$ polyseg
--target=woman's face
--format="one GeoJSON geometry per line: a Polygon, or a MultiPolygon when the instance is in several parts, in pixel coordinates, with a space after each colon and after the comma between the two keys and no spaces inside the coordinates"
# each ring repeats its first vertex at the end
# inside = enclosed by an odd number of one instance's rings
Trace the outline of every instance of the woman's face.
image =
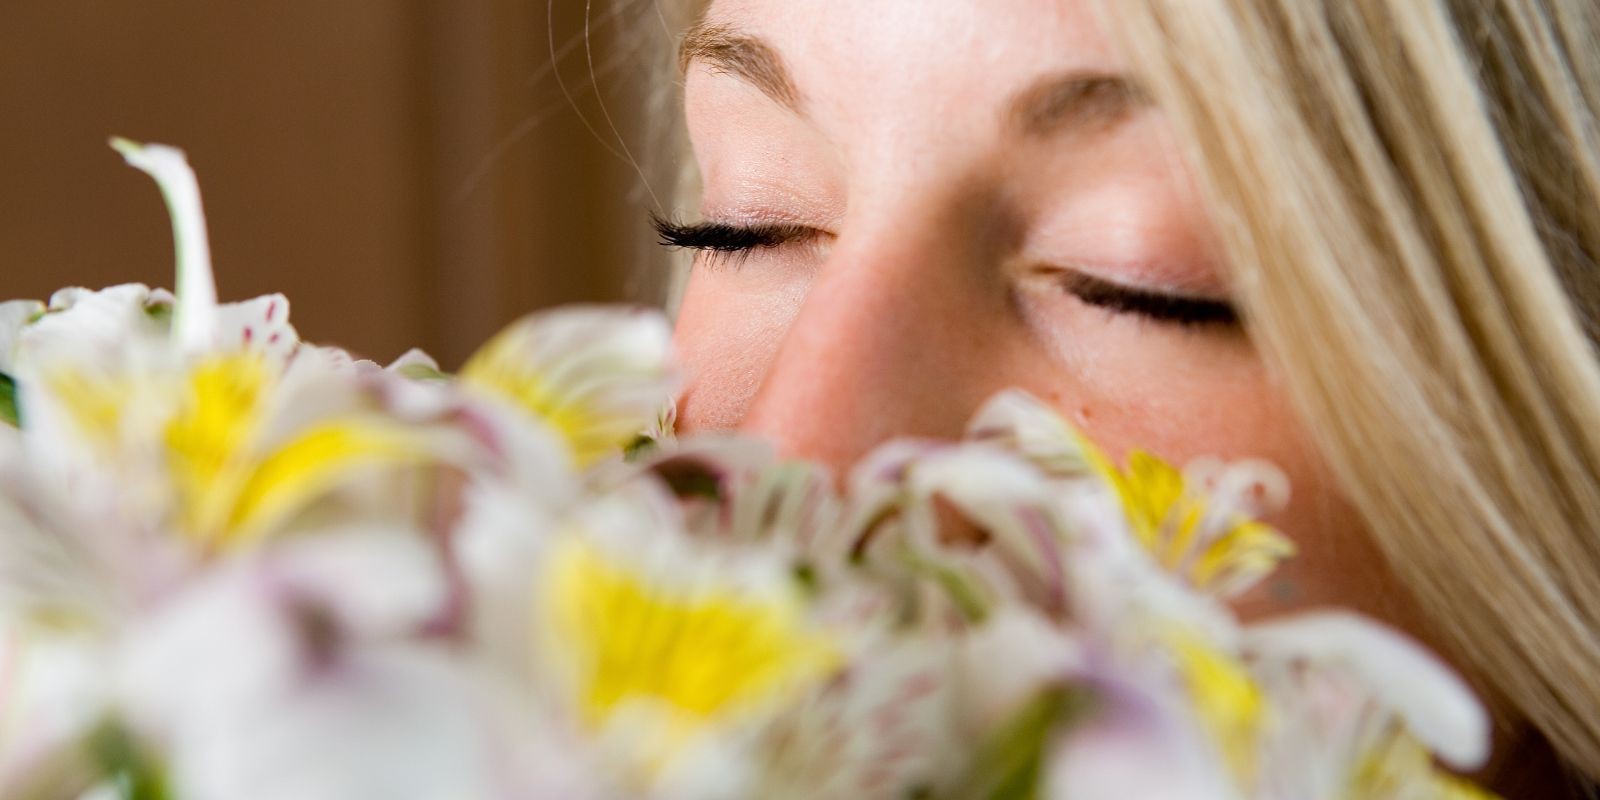
{"type": "Polygon", "coordinates": [[[1086,1],[1063,0],[717,0],[688,41],[687,110],[694,151],[704,178],[704,221],[669,234],[690,245],[738,252],[700,254],[681,308],[677,333],[689,375],[679,414],[685,430],[739,428],[776,440],[788,455],[823,461],[841,471],[875,445],[894,436],[956,437],[977,407],[996,391],[1015,385],[1047,401],[1115,455],[1140,446],[1179,464],[1203,455],[1268,458],[1289,473],[1295,496],[1278,522],[1300,544],[1301,556],[1243,604],[1248,614],[1313,604],[1351,605],[1394,620],[1375,557],[1352,512],[1335,494],[1266,366],[1232,314],[1229,280],[1200,201],[1161,113],[1143,101],[1086,1]]]}

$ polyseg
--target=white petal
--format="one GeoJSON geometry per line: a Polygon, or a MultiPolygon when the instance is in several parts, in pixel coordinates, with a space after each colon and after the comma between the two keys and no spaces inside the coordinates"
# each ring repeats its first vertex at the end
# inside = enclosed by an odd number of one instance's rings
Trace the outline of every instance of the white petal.
{"type": "Polygon", "coordinates": [[[217,324],[217,296],[204,215],[197,181],[182,150],[158,144],[142,145],[122,138],[114,138],[111,143],[125,158],[129,164],[145,172],[155,179],[167,203],[172,222],[177,256],[177,307],[174,319],[174,338],[184,352],[202,352],[212,347],[217,324]]]}
{"type": "Polygon", "coordinates": [[[186,588],[128,633],[118,693],[133,730],[162,741],[171,757],[172,778],[182,796],[271,800],[370,797],[497,797],[484,705],[446,644],[415,635],[418,624],[435,613],[439,604],[437,568],[424,542],[379,532],[312,533],[260,558],[225,564],[186,588]]]}
{"type": "Polygon", "coordinates": [[[1245,649],[1271,659],[1305,659],[1313,664],[1348,669],[1383,706],[1399,715],[1416,738],[1452,767],[1469,770],[1480,766],[1489,755],[1490,724],[1486,711],[1463,680],[1444,663],[1411,640],[1391,630],[1350,613],[1323,612],[1248,627],[1244,634],[1245,649]]]}
{"type": "Polygon", "coordinates": [[[0,789],[24,778],[29,770],[64,746],[69,746],[101,720],[111,695],[105,673],[105,653],[99,642],[87,637],[27,631],[9,621],[0,621],[0,663],[6,667],[0,674],[0,789]]]}
{"type": "Polygon", "coordinates": [[[1070,734],[1051,756],[1047,769],[1043,796],[1055,800],[1122,800],[1126,798],[1160,798],[1164,800],[1221,800],[1238,797],[1221,775],[1216,760],[1201,736],[1155,716],[1160,712],[1141,714],[1122,707],[1102,714],[1099,718],[1070,734]]]}
{"type": "Polygon", "coordinates": [[[573,447],[579,462],[589,463],[619,454],[632,438],[658,428],[677,384],[672,355],[670,324],[660,312],[613,307],[577,306],[532,315],[513,324],[473,356],[460,372],[464,383],[521,408],[522,413],[545,417],[573,447]]]}
{"type": "Polygon", "coordinates": [[[216,327],[209,345],[230,349],[237,348],[264,356],[270,363],[281,364],[296,351],[300,342],[297,332],[289,322],[289,301],[282,294],[273,294],[242,302],[223,304],[216,311],[216,327]]]}
{"type": "Polygon", "coordinates": [[[347,798],[383,798],[429,800],[445,797],[496,797],[504,794],[496,773],[499,765],[471,692],[448,659],[422,649],[390,648],[355,655],[335,674],[304,680],[287,694],[230,697],[231,705],[173,736],[174,781],[182,796],[228,798],[235,800],[343,800],[347,798]]]}
{"type": "Polygon", "coordinates": [[[1016,712],[1042,689],[1080,671],[1085,664],[1081,644],[1039,614],[1018,606],[1001,610],[979,630],[961,640],[956,651],[964,723],[969,731],[979,732],[991,730],[1016,712]]]}
{"type": "Polygon", "coordinates": [[[420,348],[412,348],[384,368],[387,370],[409,376],[413,371],[422,373],[431,377],[435,374],[442,375],[442,370],[437,360],[420,348]]]}
{"type": "Polygon", "coordinates": [[[1015,450],[1055,476],[1073,476],[1087,473],[1091,469],[1080,436],[1055,410],[1023,391],[1012,389],[997,394],[976,413],[969,424],[967,434],[969,438],[985,441],[993,441],[1015,450]]]}
{"type": "Polygon", "coordinates": [[[414,631],[436,617],[444,608],[448,590],[436,545],[418,532],[374,526],[299,532],[300,536],[279,546],[272,555],[273,569],[279,581],[323,602],[347,629],[368,637],[400,636],[414,631]]]}
{"type": "Polygon", "coordinates": [[[9,373],[13,370],[12,363],[13,353],[22,329],[45,310],[44,304],[37,301],[20,300],[0,303],[0,373],[9,373]]]}
{"type": "Polygon", "coordinates": [[[158,294],[142,284],[126,284],[95,291],[74,288],[57,291],[50,300],[49,313],[19,331],[14,346],[13,363],[20,372],[66,360],[78,360],[121,367],[146,358],[147,352],[163,342],[167,328],[149,312],[152,304],[161,302],[158,294]]]}

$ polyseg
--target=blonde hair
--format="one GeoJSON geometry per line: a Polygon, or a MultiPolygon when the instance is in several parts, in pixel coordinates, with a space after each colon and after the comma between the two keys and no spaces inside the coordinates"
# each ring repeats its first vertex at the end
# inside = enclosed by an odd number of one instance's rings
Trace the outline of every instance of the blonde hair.
{"type": "Polygon", "coordinates": [[[1600,322],[1600,130],[1600,4],[1585,0],[1118,0],[1105,18],[1150,92],[1170,116],[1212,208],[1254,341],[1282,376],[1319,446],[1386,557],[1446,643],[1551,740],[1560,754],[1591,777],[1600,775],[1600,366],[1593,337],[1600,322]]]}
{"type": "Polygon", "coordinates": [[[1578,0],[1115,0],[1104,3],[1105,18],[1145,88],[1169,116],[1209,202],[1252,337],[1284,382],[1343,488],[1437,635],[1552,742],[1561,755],[1592,778],[1600,775],[1600,364],[1594,342],[1600,327],[1600,41],[1600,3],[1578,0]]]}

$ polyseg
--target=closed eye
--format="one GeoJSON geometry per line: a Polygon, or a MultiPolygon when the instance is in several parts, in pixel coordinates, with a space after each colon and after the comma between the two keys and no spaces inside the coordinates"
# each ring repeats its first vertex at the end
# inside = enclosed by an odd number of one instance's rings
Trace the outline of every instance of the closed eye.
{"type": "Polygon", "coordinates": [[[1237,309],[1229,301],[1194,297],[1139,288],[1109,281],[1080,271],[1063,269],[1058,271],[1061,285],[1067,292],[1086,304],[1103,308],[1119,313],[1132,314],[1158,321],[1187,326],[1212,326],[1229,328],[1241,325],[1237,309]]]}
{"type": "MultiPolygon", "coordinates": [[[[1237,310],[1229,301],[1187,296],[1139,288],[1106,280],[1078,270],[1059,268],[1052,270],[1064,291],[1086,304],[1119,313],[1181,326],[1235,328],[1241,323],[1237,310]]],[[[738,266],[754,252],[806,241],[816,236],[817,232],[804,226],[788,224],[739,225],[717,222],[683,224],[652,215],[652,222],[662,246],[701,252],[711,256],[705,263],[710,266],[738,266]]]]}
{"type": "Polygon", "coordinates": [[[788,224],[737,225],[718,222],[683,224],[652,215],[652,224],[658,235],[658,242],[664,247],[697,251],[711,256],[705,262],[712,266],[737,266],[757,250],[774,249],[787,244],[802,242],[814,236],[816,232],[804,226],[788,224]]]}

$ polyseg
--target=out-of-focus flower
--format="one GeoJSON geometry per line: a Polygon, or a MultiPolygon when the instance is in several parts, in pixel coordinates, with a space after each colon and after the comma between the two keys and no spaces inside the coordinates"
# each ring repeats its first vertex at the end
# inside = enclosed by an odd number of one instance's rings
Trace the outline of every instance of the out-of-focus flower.
{"type": "Polygon", "coordinates": [[[687,736],[716,719],[782,696],[790,685],[813,679],[835,667],[838,655],[826,639],[806,625],[803,598],[779,582],[777,590],[734,586],[720,580],[696,583],[673,571],[655,574],[574,534],[556,544],[543,578],[545,612],[558,657],[569,656],[581,685],[581,715],[589,724],[602,724],[631,702],[646,702],[670,709],[671,739],[687,736]]]}
{"type": "Polygon", "coordinates": [[[570,514],[554,520],[521,513],[511,497],[500,495],[500,512],[468,520],[468,566],[481,588],[479,638],[491,639],[510,680],[526,685],[530,713],[569,730],[620,767],[612,779],[619,790],[665,797],[738,797],[748,792],[754,739],[774,717],[836,672],[850,643],[825,628],[783,560],[757,549],[735,552],[686,540],[660,493],[627,490],[574,505],[570,514]]]}
{"type": "Polygon", "coordinates": [[[509,788],[497,748],[493,698],[479,692],[465,663],[443,641],[424,636],[427,625],[444,609],[448,592],[436,554],[417,536],[389,530],[328,531],[278,548],[265,557],[231,561],[190,585],[129,631],[118,690],[126,724],[168,765],[175,797],[225,797],[231,800],[320,800],[503,796],[509,788]]]}
{"type": "Polygon", "coordinates": [[[460,374],[465,387],[485,392],[557,431],[569,445],[578,466],[587,466],[606,456],[615,456],[641,435],[660,428],[675,385],[670,355],[670,326],[659,312],[591,307],[530,316],[499,334],[470,359],[460,374]]]}
{"type": "Polygon", "coordinates": [[[1278,797],[1336,794],[1359,797],[1412,796],[1404,793],[1432,787],[1448,798],[1445,787],[1466,786],[1434,767],[1434,757],[1452,767],[1467,771],[1481,766],[1489,754],[1490,720],[1462,679],[1418,645],[1389,630],[1346,612],[1319,612],[1253,625],[1244,631],[1240,645],[1258,675],[1277,717],[1266,733],[1263,761],[1267,783],[1278,788],[1278,797]],[[1299,765],[1292,774],[1281,767],[1287,764],[1299,765]]]}
{"type": "Polygon", "coordinates": [[[1136,450],[1128,455],[1126,467],[1118,467],[1110,457],[1043,404],[1021,392],[1003,392],[980,409],[969,428],[969,437],[999,442],[1017,450],[1048,474],[1061,478],[1097,477],[1117,494],[1129,532],[1166,571],[1183,576],[1197,588],[1226,598],[1244,592],[1296,551],[1289,539],[1258,519],[1281,508],[1287,499],[1287,482],[1273,466],[1251,460],[1228,465],[1212,461],[1198,461],[1199,481],[1151,453],[1136,450]]]}
{"type": "Polygon", "coordinates": [[[382,413],[363,385],[374,378],[319,351],[303,348],[288,321],[288,302],[278,295],[221,307],[216,303],[197,190],[181,152],[118,142],[130,162],[154,175],[171,204],[179,249],[179,297],[132,285],[96,292],[70,290],[59,293],[43,313],[20,306],[8,316],[31,318],[4,341],[27,416],[20,442],[41,464],[55,462],[65,483],[98,483],[88,491],[120,498],[122,514],[148,514],[143,525],[170,526],[202,549],[226,548],[254,541],[333,487],[376,468],[392,469],[440,457],[441,435],[420,425],[402,426],[382,413]]]}

